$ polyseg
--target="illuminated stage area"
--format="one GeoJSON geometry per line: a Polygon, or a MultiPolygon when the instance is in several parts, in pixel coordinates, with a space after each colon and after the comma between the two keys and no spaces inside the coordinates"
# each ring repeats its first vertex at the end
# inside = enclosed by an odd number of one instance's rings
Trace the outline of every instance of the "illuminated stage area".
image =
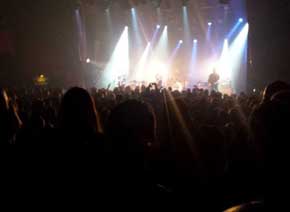
{"type": "MultiPolygon", "coordinates": [[[[212,11],[216,10],[220,12],[216,18],[213,14],[199,15],[202,11],[195,11],[193,6],[190,3],[181,5],[173,11],[176,16],[175,20],[168,19],[165,12],[170,12],[166,9],[162,9],[162,6],[150,10],[146,10],[146,6],[140,5],[131,8],[127,10],[125,16],[127,21],[116,23],[116,8],[110,7],[105,10],[106,22],[106,45],[101,48],[95,50],[97,56],[98,51],[107,53],[102,62],[98,56],[94,57],[89,54],[82,55],[82,59],[87,63],[98,64],[104,64],[100,69],[98,66],[97,80],[95,80],[95,86],[101,88],[114,88],[120,86],[129,86],[134,87],[144,85],[146,86],[151,83],[156,83],[161,87],[171,87],[176,90],[182,90],[196,86],[207,89],[209,75],[215,70],[220,77],[219,84],[219,90],[224,93],[230,94],[240,92],[246,90],[247,66],[247,49],[249,26],[244,16],[234,17],[230,18],[226,16],[229,11],[229,8],[213,8],[212,11]],[[147,12],[149,16],[154,15],[149,24],[146,17],[147,12]],[[221,14],[225,17],[220,18],[221,14]]],[[[81,21],[78,21],[79,25],[81,25],[81,21]]]]}

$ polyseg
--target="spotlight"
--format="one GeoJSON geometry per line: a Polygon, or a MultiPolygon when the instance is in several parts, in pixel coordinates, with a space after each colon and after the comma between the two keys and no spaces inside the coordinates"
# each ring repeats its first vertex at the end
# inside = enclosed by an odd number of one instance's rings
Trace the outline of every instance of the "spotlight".
{"type": "Polygon", "coordinates": [[[167,24],[166,26],[165,24],[165,28],[168,28],[167,24]]]}
{"type": "Polygon", "coordinates": [[[242,23],[244,21],[243,18],[239,18],[239,22],[242,23]]]}
{"type": "Polygon", "coordinates": [[[212,22],[208,22],[208,26],[212,26],[212,22]]]}
{"type": "Polygon", "coordinates": [[[90,63],[91,62],[90,58],[87,58],[86,61],[86,63],[90,63]]]}
{"type": "Polygon", "coordinates": [[[198,42],[197,39],[193,39],[195,40],[192,42],[197,43],[198,42]]]}
{"type": "Polygon", "coordinates": [[[161,26],[159,24],[155,27],[158,29],[160,29],[161,26]]]}
{"type": "Polygon", "coordinates": [[[179,43],[182,44],[183,42],[183,40],[179,40],[179,43]]]}

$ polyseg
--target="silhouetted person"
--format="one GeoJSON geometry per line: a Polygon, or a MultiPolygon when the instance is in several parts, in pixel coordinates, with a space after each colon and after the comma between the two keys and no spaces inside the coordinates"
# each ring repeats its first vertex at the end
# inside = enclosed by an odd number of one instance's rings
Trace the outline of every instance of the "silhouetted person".
{"type": "Polygon", "coordinates": [[[151,184],[149,174],[147,168],[147,158],[152,144],[155,140],[156,124],[155,116],[152,108],[145,103],[135,100],[128,100],[113,109],[109,118],[106,133],[112,148],[113,160],[113,170],[115,177],[115,185],[117,190],[121,190],[125,189],[129,192],[135,192],[140,193],[145,192],[151,192],[155,184],[151,184]]]}
{"type": "Polygon", "coordinates": [[[287,83],[283,81],[276,81],[272,83],[266,87],[264,91],[263,102],[265,102],[270,101],[272,96],[281,91],[288,90],[290,90],[290,84],[287,83]]]}
{"type": "Polygon", "coordinates": [[[208,81],[211,91],[216,91],[217,93],[218,89],[218,82],[220,78],[220,77],[216,71],[214,68],[213,73],[210,74],[208,80],[208,81]]]}
{"type": "Polygon", "coordinates": [[[69,90],[62,98],[60,111],[59,118],[60,118],[59,127],[61,131],[62,138],[62,142],[69,144],[83,144],[99,142],[96,140],[100,139],[100,134],[102,131],[97,111],[96,112],[95,104],[89,93],[85,90],[81,88],[75,87],[69,90]]]}
{"type": "Polygon", "coordinates": [[[134,153],[137,152],[143,153],[145,148],[153,143],[155,139],[156,123],[155,116],[153,110],[150,106],[145,103],[134,100],[129,100],[117,106],[111,113],[106,131],[109,137],[112,141],[112,146],[114,150],[117,150],[134,153]]]}

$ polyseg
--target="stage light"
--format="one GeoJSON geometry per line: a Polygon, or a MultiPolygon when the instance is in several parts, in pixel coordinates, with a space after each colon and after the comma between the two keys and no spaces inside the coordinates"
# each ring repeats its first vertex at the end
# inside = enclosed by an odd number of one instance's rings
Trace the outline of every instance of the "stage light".
{"type": "Polygon", "coordinates": [[[47,78],[42,74],[40,75],[35,79],[35,83],[38,85],[43,85],[47,84],[47,78]]]}
{"type": "Polygon", "coordinates": [[[168,31],[166,26],[165,26],[157,44],[155,48],[155,50],[153,56],[154,60],[157,60],[164,61],[168,59],[168,31]]]}
{"type": "Polygon", "coordinates": [[[129,49],[129,44],[128,27],[126,26],[123,31],[121,36],[118,42],[106,67],[103,74],[101,83],[97,86],[105,87],[103,86],[107,87],[109,83],[110,85],[111,83],[111,88],[115,87],[119,77],[127,77],[129,73],[130,66],[129,49]]]}
{"type": "Polygon", "coordinates": [[[151,39],[152,47],[156,42],[156,40],[161,27],[160,25],[157,25],[155,30],[154,31],[153,35],[152,35],[151,39]],[[157,27],[160,26],[159,28],[157,27]]]}
{"type": "Polygon", "coordinates": [[[247,76],[246,72],[247,68],[247,50],[249,26],[249,24],[248,23],[243,26],[243,27],[230,46],[229,51],[229,59],[230,67],[232,68],[233,72],[233,82],[232,84],[235,92],[239,92],[245,90],[246,88],[246,80],[247,76]]]}
{"type": "Polygon", "coordinates": [[[206,41],[210,44],[211,39],[212,35],[212,22],[208,22],[208,26],[206,36],[206,41]]]}
{"type": "MultiPolygon", "coordinates": [[[[131,31],[133,35],[133,41],[132,45],[138,47],[143,46],[142,31],[141,27],[141,23],[139,19],[138,12],[138,10],[134,8],[132,8],[131,11],[131,19],[132,27],[131,31]]],[[[137,50],[140,50],[140,48],[136,48],[136,49],[138,53],[136,54],[140,55],[141,52],[137,50]]]]}
{"type": "Polygon", "coordinates": [[[222,53],[219,61],[218,62],[216,69],[220,76],[221,80],[230,81],[231,81],[233,76],[232,75],[232,70],[230,62],[229,51],[229,46],[228,41],[226,38],[224,41],[222,53]]]}
{"type": "Polygon", "coordinates": [[[187,7],[185,6],[184,5],[182,11],[183,23],[183,27],[184,39],[186,43],[189,43],[191,38],[191,34],[190,23],[188,13],[187,7]]]}
{"type": "Polygon", "coordinates": [[[195,85],[198,80],[197,73],[196,68],[197,70],[197,52],[198,48],[197,39],[194,39],[193,42],[192,52],[190,65],[189,76],[190,76],[189,79],[190,85],[195,85]]]}
{"type": "Polygon", "coordinates": [[[169,58],[169,63],[167,63],[171,65],[176,57],[179,51],[179,49],[180,49],[183,42],[182,40],[179,40],[177,43],[176,47],[174,49],[169,58]]]}
{"type": "Polygon", "coordinates": [[[87,58],[86,61],[86,63],[90,63],[91,62],[90,58],[87,58]]]}
{"type": "Polygon", "coordinates": [[[244,21],[242,18],[239,18],[239,19],[229,33],[228,32],[227,38],[229,39],[233,37],[236,33],[238,29],[239,29],[241,25],[244,21]]]}
{"type": "Polygon", "coordinates": [[[146,78],[146,71],[145,71],[147,68],[146,64],[148,63],[149,54],[150,52],[151,44],[149,41],[148,43],[145,50],[144,51],[141,58],[138,63],[136,69],[136,73],[135,71],[133,79],[139,81],[145,80],[146,78]]]}
{"type": "Polygon", "coordinates": [[[158,25],[156,27],[157,29],[161,29],[159,28],[162,26],[158,25]]]}

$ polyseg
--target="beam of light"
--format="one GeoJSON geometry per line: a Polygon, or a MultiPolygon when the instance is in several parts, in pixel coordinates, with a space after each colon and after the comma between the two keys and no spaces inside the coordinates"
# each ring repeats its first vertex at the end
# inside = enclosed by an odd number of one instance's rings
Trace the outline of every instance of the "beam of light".
{"type": "Polygon", "coordinates": [[[146,47],[140,60],[137,65],[136,70],[135,76],[134,78],[138,81],[139,81],[145,80],[146,76],[145,78],[145,70],[147,70],[146,64],[148,63],[148,59],[150,51],[151,45],[151,43],[149,42],[146,47]]]}
{"type": "Polygon", "coordinates": [[[118,77],[122,76],[126,76],[127,77],[129,73],[130,64],[129,55],[129,42],[128,31],[128,27],[126,26],[122,33],[122,34],[113,52],[109,62],[108,63],[104,71],[103,79],[102,81],[103,87],[107,87],[110,83],[112,88],[113,87],[117,84],[118,77]]]}
{"type": "Polygon", "coordinates": [[[232,38],[242,24],[243,23],[243,19],[241,17],[236,23],[229,33],[227,34],[227,38],[230,39],[232,38]]]}
{"type": "Polygon", "coordinates": [[[168,28],[169,27],[165,26],[161,36],[157,44],[154,52],[154,56],[153,56],[155,60],[159,60],[163,61],[167,60],[168,56],[168,28]]]}
{"type": "Polygon", "coordinates": [[[186,6],[183,6],[182,12],[183,16],[183,25],[184,31],[185,41],[186,43],[190,43],[191,33],[189,21],[188,15],[188,11],[186,6]]]}
{"type": "Polygon", "coordinates": [[[216,69],[220,76],[221,80],[232,81],[232,71],[230,62],[229,51],[229,46],[228,41],[226,38],[224,41],[222,53],[219,61],[218,62],[216,69]]]}
{"type": "Polygon", "coordinates": [[[148,60],[148,65],[146,71],[146,73],[144,79],[148,82],[156,81],[156,76],[158,75],[163,78],[162,79],[165,83],[167,78],[168,72],[168,66],[166,62],[168,58],[168,28],[169,27],[165,26],[157,44],[155,48],[156,49],[153,49],[153,45],[151,42],[151,47],[152,53],[149,59],[148,60]]]}
{"type": "Polygon", "coordinates": [[[81,10],[77,9],[76,8],[75,13],[76,20],[78,32],[79,50],[79,57],[80,61],[84,61],[87,57],[87,48],[86,31],[85,32],[84,28],[81,16],[80,11],[81,10]]]}
{"type": "Polygon", "coordinates": [[[206,43],[208,50],[208,52],[209,56],[207,57],[211,57],[211,55],[216,53],[216,47],[212,40],[212,22],[208,22],[207,26],[208,24],[206,35],[206,43]]]}
{"type": "Polygon", "coordinates": [[[240,90],[245,90],[246,78],[247,50],[247,46],[249,27],[249,23],[245,24],[240,32],[233,42],[230,46],[229,51],[229,59],[230,67],[232,68],[233,72],[232,74],[234,79],[233,80],[234,89],[237,91],[240,90]]]}
{"type": "Polygon", "coordinates": [[[197,57],[198,43],[197,39],[194,39],[193,41],[193,45],[191,58],[190,67],[189,75],[190,75],[189,77],[191,80],[193,84],[195,80],[195,72],[194,74],[196,67],[197,69],[197,57]]]}
{"type": "Polygon", "coordinates": [[[162,14],[161,9],[159,6],[156,10],[157,14],[157,19],[158,23],[162,23],[162,14]]]}
{"type": "Polygon", "coordinates": [[[206,40],[207,42],[211,41],[212,27],[212,23],[210,22],[209,21],[206,35],[206,40]]]}
{"type": "Polygon", "coordinates": [[[152,47],[153,46],[154,46],[159,32],[161,27],[160,25],[157,25],[155,29],[152,37],[150,42],[152,47]]]}
{"type": "MultiPolygon", "coordinates": [[[[111,10],[109,9],[104,10],[106,11],[105,14],[106,14],[106,18],[108,33],[108,37],[107,41],[109,41],[113,40],[113,26],[111,14],[111,10]]],[[[113,48],[113,46],[112,42],[108,42],[108,45],[111,52],[113,48]]]]}
{"type": "Polygon", "coordinates": [[[169,60],[169,64],[171,65],[175,58],[176,58],[177,54],[183,43],[183,41],[181,40],[179,40],[175,48],[171,54],[169,60]]]}
{"type": "Polygon", "coordinates": [[[107,25],[110,35],[111,36],[112,36],[113,28],[111,14],[110,9],[106,9],[106,17],[107,25]]]}
{"type": "MultiPolygon", "coordinates": [[[[197,151],[195,150],[197,149],[195,143],[191,141],[193,140],[192,133],[190,132],[190,128],[189,124],[190,122],[187,115],[183,112],[178,104],[178,103],[170,91],[165,91],[164,96],[164,103],[166,114],[167,121],[168,123],[167,124],[169,128],[171,133],[177,130],[178,130],[179,134],[178,135],[185,141],[196,161],[198,161],[199,155],[197,151]],[[177,128],[175,127],[178,126],[177,128]]],[[[170,139],[172,138],[172,134],[168,134],[170,135],[170,139]]]]}
{"type": "Polygon", "coordinates": [[[139,25],[139,23],[137,11],[135,8],[131,8],[132,28],[136,44],[137,48],[138,47],[142,46],[142,41],[139,25]]]}

